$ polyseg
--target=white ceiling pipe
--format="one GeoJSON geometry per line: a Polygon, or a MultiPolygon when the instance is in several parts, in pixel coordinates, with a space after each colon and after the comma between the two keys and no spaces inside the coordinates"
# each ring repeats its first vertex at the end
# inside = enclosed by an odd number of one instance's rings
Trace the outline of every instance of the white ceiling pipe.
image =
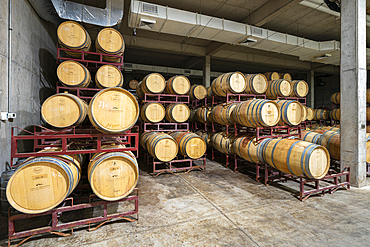
{"type": "MultiPolygon", "coordinates": [[[[303,1],[299,3],[304,6],[312,8],[320,11],[337,17],[340,18],[340,13],[332,10],[327,7],[327,5],[320,0],[303,0],[303,1]]],[[[370,15],[366,15],[366,26],[370,27],[370,15]]]]}

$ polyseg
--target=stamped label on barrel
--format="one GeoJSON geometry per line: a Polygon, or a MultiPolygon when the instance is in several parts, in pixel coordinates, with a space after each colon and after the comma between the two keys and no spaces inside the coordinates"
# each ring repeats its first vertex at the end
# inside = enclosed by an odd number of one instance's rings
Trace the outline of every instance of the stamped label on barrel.
{"type": "Polygon", "coordinates": [[[43,179],[48,177],[47,174],[42,174],[38,175],[32,176],[32,180],[34,180],[43,179]]]}

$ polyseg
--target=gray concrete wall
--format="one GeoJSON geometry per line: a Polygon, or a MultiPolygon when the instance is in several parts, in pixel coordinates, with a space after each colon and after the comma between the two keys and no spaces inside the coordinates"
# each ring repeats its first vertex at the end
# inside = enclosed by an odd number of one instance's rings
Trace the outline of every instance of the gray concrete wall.
{"type": "MultiPolygon", "coordinates": [[[[43,100],[53,93],[53,87],[56,81],[56,31],[56,27],[52,24],[43,20],[38,16],[30,5],[27,0],[12,0],[12,57],[11,101],[11,111],[17,113],[17,118],[12,122],[0,122],[0,172],[6,169],[6,164],[10,162],[10,147],[11,127],[30,128],[30,126],[40,124],[40,108],[43,100]]],[[[0,33],[1,37],[0,42],[0,103],[1,111],[7,111],[8,101],[7,73],[8,45],[7,35],[8,25],[8,0],[0,0],[0,19],[0,33]]],[[[20,149],[30,149],[32,144],[28,143],[20,143],[20,149]]]]}

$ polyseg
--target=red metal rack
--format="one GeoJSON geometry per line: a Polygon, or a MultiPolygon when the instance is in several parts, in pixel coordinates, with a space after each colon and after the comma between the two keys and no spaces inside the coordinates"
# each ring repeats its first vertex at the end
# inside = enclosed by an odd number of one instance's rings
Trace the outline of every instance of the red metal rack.
{"type": "Polygon", "coordinates": [[[115,66],[120,70],[124,69],[123,68],[123,56],[105,54],[94,52],[81,51],[73,50],[62,48],[58,45],[57,46],[57,64],[61,63],[61,61],[71,60],[81,62],[87,69],[92,70],[96,70],[102,65],[107,65],[107,64],[115,66]],[[104,61],[103,55],[105,57],[120,58],[120,62],[116,63],[112,62],[108,62],[104,61]],[[66,52],[80,53],[81,54],[80,58],[69,57],[66,52]]]}
{"type": "Polygon", "coordinates": [[[172,131],[189,131],[189,123],[171,123],[164,122],[160,123],[142,123],[142,130],[143,128],[144,132],[149,131],[159,131],[163,132],[172,131]]]}
{"type": "Polygon", "coordinates": [[[192,107],[195,108],[199,108],[199,107],[208,105],[209,102],[211,98],[203,98],[205,99],[197,100],[199,99],[192,100],[192,107]]]}
{"type": "Polygon", "coordinates": [[[40,126],[34,126],[34,130],[32,131],[25,130],[17,127],[12,127],[11,134],[11,155],[12,165],[14,158],[33,157],[44,156],[46,153],[36,153],[37,149],[42,149],[46,147],[60,147],[63,151],[54,151],[48,152],[48,155],[81,154],[104,152],[133,151],[136,152],[136,157],[138,157],[138,148],[139,138],[138,133],[132,133],[130,129],[127,132],[119,134],[103,134],[92,127],[88,128],[78,127],[75,126],[60,130],[53,130],[40,126]],[[33,140],[34,144],[34,148],[33,152],[18,152],[18,141],[33,140]],[[121,144],[126,146],[124,149],[120,148],[116,148],[102,149],[102,145],[112,143],[121,144]],[[69,148],[72,146],[77,146],[79,145],[89,149],[73,150],[69,148]],[[21,131],[27,134],[17,135],[14,130],[21,131]]]}
{"type": "Polygon", "coordinates": [[[67,92],[71,94],[76,95],[77,97],[82,99],[88,102],[94,97],[94,95],[104,89],[94,88],[81,88],[71,87],[57,86],[56,91],[57,94],[67,92]]]}
{"type": "Polygon", "coordinates": [[[241,102],[252,99],[266,99],[266,95],[245,94],[231,94],[227,93],[226,97],[214,96],[212,96],[212,100],[211,102],[212,106],[222,103],[234,103],[241,102]]]}
{"type": "Polygon", "coordinates": [[[187,95],[177,95],[159,94],[145,94],[143,99],[142,100],[143,103],[152,102],[165,104],[178,103],[189,104],[189,96],[187,95]]]}
{"type": "Polygon", "coordinates": [[[145,153],[145,160],[148,167],[152,167],[152,171],[151,175],[155,177],[163,173],[172,173],[172,174],[176,172],[183,171],[189,172],[196,169],[198,170],[205,171],[206,169],[206,158],[204,157],[197,159],[191,159],[187,157],[181,156],[177,156],[174,160],[167,162],[163,162],[156,159],[150,155],[146,152],[145,153]],[[196,166],[195,161],[201,161],[203,165],[197,165],[196,166]]]}
{"type": "Polygon", "coordinates": [[[306,105],[306,98],[292,97],[277,97],[277,100],[292,100],[300,102],[302,105],[306,105]]]}
{"type": "Polygon", "coordinates": [[[117,201],[110,201],[96,200],[96,195],[90,195],[88,198],[88,202],[84,203],[74,204],[76,198],[72,197],[65,199],[61,206],[44,213],[36,214],[12,214],[12,208],[9,208],[8,217],[8,247],[11,245],[11,240],[27,237],[16,246],[18,246],[37,234],[50,233],[65,237],[73,234],[73,228],[78,226],[89,225],[88,231],[93,231],[97,229],[107,222],[112,219],[121,218],[131,222],[138,221],[139,217],[138,212],[138,189],[134,189],[134,192],[129,196],[117,201]],[[76,210],[78,210],[98,207],[103,205],[103,216],[94,217],[71,221],[66,223],[61,223],[60,218],[64,212],[81,212],[76,210]],[[15,222],[20,220],[39,217],[49,215],[52,217],[51,225],[34,229],[16,232],[15,226],[15,222]],[[134,201],[134,209],[130,210],[131,211],[117,212],[112,214],[108,214],[108,205],[121,202],[128,202],[130,201],[134,201]],[[71,228],[71,233],[67,234],[57,230],[68,229],[71,228]],[[94,228],[90,228],[90,224],[98,223],[99,222],[103,222],[94,228]],[[137,215],[137,219],[128,218],[126,216],[137,215]],[[70,207],[66,205],[70,203],[70,207]]]}

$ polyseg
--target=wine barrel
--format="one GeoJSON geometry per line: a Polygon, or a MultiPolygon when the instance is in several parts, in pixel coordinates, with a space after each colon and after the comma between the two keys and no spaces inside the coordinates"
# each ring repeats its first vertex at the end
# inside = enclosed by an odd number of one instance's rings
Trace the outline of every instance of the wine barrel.
{"type": "Polygon", "coordinates": [[[42,105],[41,110],[41,116],[43,120],[48,124],[54,127],[59,128],[64,128],[83,123],[86,117],[88,109],[88,105],[84,100],[80,99],[76,96],[68,93],[61,93],[59,94],[53,95],[46,99],[42,105]]]}
{"type": "Polygon", "coordinates": [[[202,106],[202,107],[196,109],[195,112],[194,117],[195,121],[202,123],[212,123],[211,114],[212,110],[211,108],[206,106],[202,106]]]}
{"type": "Polygon", "coordinates": [[[95,128],[101,132],[106,133],[121,133],[131,128],[136,122],[138,118],[139,114],[139,106],[137,101],[133,95],[126,90],[121,88],[108,88],[99,92],[94,96],[90,102],[88,109],[88,114],[90,121],[95,128]]]}
{"type": "Polygon", "coordinates": [[[268,82],[266,77],[262,74],[247,74],[249,75],[245,75],[246,81],[246,86],[245,93],[248,94],[264,94],[266,91],[268,86],[268,82]]]}
{"type": "Polygon", "coordinates": [[[173,160],[176,156],[178,152],[178,145],[176,141],[170,135],[162,133],[157,133],[149,135],[148,135],[146,140],[145,141],[146,147],[145,149],[154,157],[163,162],[167,162],[173,160]]]}
{"type": "Polygon", "coordinates": [[[264,146],[263,158],[268,164],[281,171],[296,176],[304,176],[313,179],[322,179],[327,173],[330,166],[330,157],[326,148],[319,145],[304,141],[289,139],[270,139],[264,146]]]}
{"type": "MultiPolygon", "coordinates": [[[[331,110],[329,113],[331,119],[335,120],[340,121],[340,110],[339,108],[337,109],[331,110]]],[[[370,114],[368,118],[367,116],[367,121],[370,121],[369,118],[370,120],[370,114]]],[[[370,113],[370,108],[369,110],[369,115],[370,113]]],[[[368,113],[368,108],[367,111],[368,113]]]]}
{"type": "Polygon", "coordinates": [[[214,80],[211,85],[213,93],[218,96],[226,97],[227,93],[235,94],[239,94],[243,92],[245,90],[246,86],[246,79],[244,75],[240,72],[229,72],[231,73],[226,73],[221,75],[214,80]]]}
{"type": "Polygon", "coordinates": [[[279,125],[284,125],[284,123],[290,126],[292,126],[299,125],[302,121],[302,117],[304,114],[304,109],[302,105],[297,101],[291,100],[277,100],[273,102],[275,102],[279,105],[281,114],[281,119],[280,117],[279,125]]]}
{"type": "Polygon", "coordinates": [[[302,98],[306,97],[309,91],[309,87],[306,81],[302,80],[295,80],[291,81],[291,82],[293,90],[290,96],[293,97],[297,97],[302,98]]]}
{"type": "Polygon", "coordinates": [[[207,145],[211,146],[211,138],[213,134],[212,132],[208,132],[200,130],[199,130],[196,132],[194,133],[196,134],[202,138],[205,142],[207,145]]]}
{"type": "Polygon", "coordinates": [[[237,155],[246,160],[253,163],[257,163],[259,162],[257,150],[258,144],[255,137],[251,135],[240,135],[235,138],[231,146],[232,153],[237,155]]]}
{"type": "Polygon", "coordinates": [[[95,82],[99,89],[100,88],[123,87],[124,80],[123,76],[121,72],[116,66],[108,65],[104,65],[100,67],[96,73],[95,78],[95,82]]]}
{"type": "Polygon", "coordinates": [[[228,134],[225,132],[217,132],[219,133],[214,133],[212,137],[211,138],[211,143],[213,148],[224,154],[231,154],[231,140],[232,134],[228,134]]]}
{"type": "Polygon", "coordinates": [[[275,99],[278,97],[286,97],[290,96],[292,92],[292,88],[291,84],[288,80],[281,79],[277,80],[269,81],[269,84],[266,93],[267,98],[270,99],[275,99]]]}
{"type": "MultiPolygon", "coordinates": [[[[125,45],[124,40],[121,34],[116,30],[112,28],[103,28],[98,34],[95,42],[95,46],[98,53],[100,53],[112,55],[122,56],[123,53],[125,49],[125,45]]],[[[122,62],[120,57],[108,56],[102,56],[105,61],[118,63],[122,62]]]]}
{"type": "Polygon", "coordinates": [[[190,82],[188,78],[184,76],[180,75],[178,76],[174,76],[168,79],[166,83],[165,91],[167,94],[178,95],[183,95],[188,93],[190,89],[190,82]]]}
{"type": "MultiPolygon", "coordinates": [[[[129,195],[135,188],[138,182],[139,174],[138,164],[134,154],[126,150],[121,152],[110,152],[108,153],[104,152],[93,155],[91,160],[88,165],[87,173],[89,182],[95,195],[104,200],[109,201],[114,201],[119,200],[129,195]]],[[[109,148],[113,148],[110,146],[103,146],[102,149],[109,148]]],[[[125,147],[120,145],[116,148],[123,148],[125,147]]]]}
{"type": "Polygon", "coordinates": [[[370,103],[370,89],[367,89],[366,94],[366,103],[370,103]]]}
{"type": "Polygon", "coordinates": [[[307,107],[307,120],[310,121],[314,118],[314,112],[312,108],[307,107]]]}
{"type": "Polygon", "coordinates": [[[165,116],[167,121],[172,122],[182,123],[188,120],[190,116],[190,110],[187,105],[186,105],[182,103],[179,103],[175,104],[171,104],[166,107],[166,116],[165,116]]]}
{"type": "Polygon", "coordinates": [[[224,104],[217,105],[211,109],[211,117],[213,121],[219,124],[224,125],[233,125],[234,123],[231,117],[233,109],[239,104],[237,103],[222,103],[224,104]]]}
{"type": "Polygon", "coordinates": [[[57,76],[62,85],[68,87],[80,87],[84,88],[88,87],[91,81],[91,75],[89,71],[87,70],[85,66],[75,61],[69,60],[63,62],[58,66],[57,71],[57,76]]]}
{"type": "Polygon", "coordinates": [[[338,92],[333,94],[332,94],[330,98],[330,101],[334,104],[335,104],[339,105],[340,103],[340,93],[338,92]]]}
{"type": "Polygon", "coordinates": [[[318,144],[318,139],[323,135],[321,134],[316,132],[310,131],[302,131],[301,138],[304,141],[310,142],[316,144],[318,144]]]}
{"type": "Polygon", "coordinates": [[[322,130],[327,130],[336,132],[340,132],[340,128],[339,128],[332,126],[324,126],[323,125],[322,130]]]}
{"type": "Polygon", "coordinates": [[[317,144],[324,146],[326,148],[327,148],[328,140],[329,142],[330,137],[334,135],[339,134],[339,133],[334,131],[324,130],[321,136],[317,141],[317,144]]]}
{"type": "Polygon", "coordinates": [[[302,104],[301,104],[303,108],[301,122],[302,120],[302,122],[307,120],[308,110],[306,106],[302,104]]]}
{"type": "Polygon", "coordinates": [[[159,103],[146,103],[141,107],[140,114],[141,119],[145,122],[156,123],[161,122],[164,118],[166,113],[165,109],[163,105],[159,103]]]}
{"type": "Polygon", "coordinates": [[[60,204],[75,188],[80,180],[81,172],[81,165],[79,161],[71,156],[63,155],[63,158],[50,156],[40,157],[34,158],[33,156],[20,165],[9,181],[6,191],[7,198],[11,206],[17,210],[23,213],[33,214],[42,213],[52,209],[60,204]]]}
{"type": "Polygon", "coordinates": [[[199,84],[191,86],[190,90],[189,90],[188,94],[192,100],[196,100],[196,99],[200,100],[204,99],[207,95],[207,89],[202,85],[197,85],[199,84]]]}
{"type": "Polygon", "coordinates": [[[138,85],[143,93],[150,94],[158,94],[162,93],[165,89],[166,85],[166,82],[164,78],[161,74],[157,73],[151,73],[144,77],[141,83],[138,85]]]}
{"type": "Polygon", "coordinates": [[[15,171],[14,167],[13,169],[9,170],[6,170],[1,173],[0,182],[0,211],[1,215],[6,216],[4,217],[8,216],[8,211],[11,206],[8,201],[6,197],[6,189],[8,182],[15,171]]]}
{"type": "Polygon", "coordinates": [[[314,109],[313,112],[314,110],[314,115],[313,120],[327,120],[329,117],[328,111],[323,109],[314,109]]]}
{"type": "Polygon", "coordinates": [[[206,88],[207,92],[207,96],[205,97],[212,98],[213,94],[212,89],[211,87],[208,87],[206,88]]]}
{"type": "Polygon", "coordinates": [[[148,132],[143,132],[140,136],[140,144],[145,150],[147,149],[146,145],[148,138],[152,135],[157,135],[158,133],[159,132],[151,131],[146,131],[148,132]]]}
{"type": "Polygon", "coordinates": [[[280,79],[284,79],[287,80],[292,81],[292,77],[291,74],[287,73],[279,73],[280,79]]]}
{"type": "Polygon", "coordinates": [[[179,147],[179,153],[192,159],[198,159],[202,157],[205,154],[206,150],[206,142],[199,136],[193,133],[189,132],[173,132],[169,133],[176,141],[179,147]]]}
{"type": "Polygon", "coordinates": [[[138,86],[139,82],[136,80],[131,80],[129,83],[129,88],[133,90],[136,90],[138,86]]]}
{"type": "Polygon", "coordinates": [[[370,133],[370,125],[367,125],[366,128],[366,133],[370,133]]]}
{"type": "Polygon", "coordinates": [[[232,115],[232,119],[237,123],[244,126],[253,128],[257,127],[266,127],[275,126],[279,122],[280,118],[280,111],[279,106],[276,102],[269,100],[256,99],[254,100],[250,100],[240,103],[235,107],[233,108],[232,115]]]}
{"type": "MultiPolygon", "coordinates": [[[[85,29],[79,24],[73,21],[65,21],[58,26],[57,32],[58,42],[62,48],[79,51],[89,51],[91,46],[91,39],[89,35],[85,29]]],[[[82,53],[78,52],[65,51],[69,56],[77,58],[82,58],[82,53]]]]}
{"type": "Polygon", "coordinates": [[[144,93],[141,88],[141,83],[143,82],[140,82],[137,87],[136,90],[136,95],[137,95],[139,99],[143,99],[144,97],[144,93]]]}
{"type": "Polygon", "coordinates": [[[367,107],[366,110],[366,121],[368,121],[369,123],[370,119],[370,107],[367,107]]]}
{"type": "Polygon", "coordinates": [[[277,80],[281,79],[280,76],[281,75],[277,72],[268,72],[264,74],[266,77],[268,81],[277,80]]]}

